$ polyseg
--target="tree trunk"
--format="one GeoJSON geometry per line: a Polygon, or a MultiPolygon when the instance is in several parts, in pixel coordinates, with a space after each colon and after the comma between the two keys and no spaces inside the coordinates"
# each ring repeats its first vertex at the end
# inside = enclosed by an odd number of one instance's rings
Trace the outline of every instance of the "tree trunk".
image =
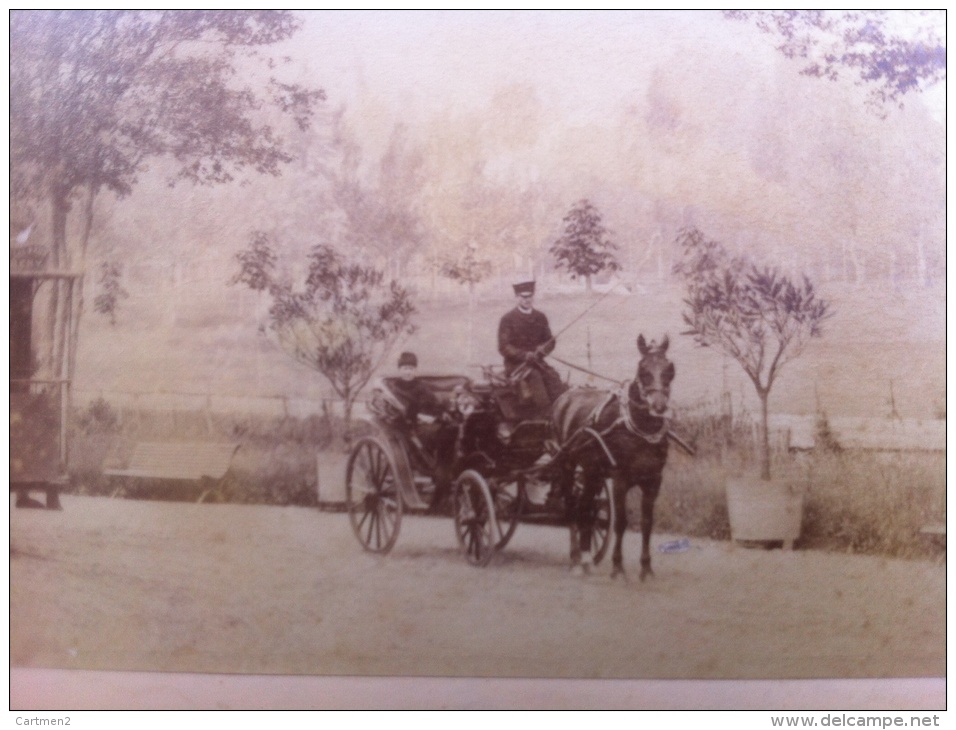
{"type": "Polygon", "coordinates": [[[761,473],[761,479],[768,481],[771,479],[770,456],[769,427],[768,409],[769,389],[758,389],[758,393],[761,403],[760,455],[761,473]]]}
{"type": "MultiPolygon", "coordinates": [[[[43,344],[44,351],[39,358],[44,376],[55,378],[60,376],[59,365],[64,355],[65,340],[61,338],[62,329],[60,325],[65,319],[65,300],[61,293],[61,282],[53,279],[50,283],[50,305],[47,311],[43,344]]],[[[66,235],[67,221],[70,207],[67,193],[56,186],[50,193],[51,212],[52,222],[50,256],[48,267],[54,270],[64,268],[67,264],[67,244],[66,235]]]]}
{"type": "Polygon", "coordinates": [[[351,419],[354,397],[348,392],[343,398],[343,417],[344,421],[343,430],[343,439],[345,451],[349,451],[351,447],[352,436],[351,429],[351,419]]]}

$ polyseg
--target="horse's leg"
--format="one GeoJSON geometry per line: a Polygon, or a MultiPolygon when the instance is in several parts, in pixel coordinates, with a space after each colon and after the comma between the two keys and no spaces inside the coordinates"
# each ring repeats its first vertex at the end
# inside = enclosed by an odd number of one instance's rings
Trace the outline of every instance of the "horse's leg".
{"type": "Polygon", "coordinates": [[[612,556],[612,567],[611,578],[622,576],[626,581],[626,574],[623,567],[622,542],[628,523],[626,504],[626,498],[628,487],[616,474],[613,479],[612,498],[614,502],[615,514],[614,531],[615,541],[612,556]]]}
{"type": "Polygon", "coordinates": [[[572,570],[580,561],[581,556],[580,549],[580,537],[577,522],[575,518],[576,512],[573,497],[573,486],[574,464],[564,464],[556,471],[553,484],[561,495],[564,503],[565,513],[565,520],[569,527],[570,547],[569,551],[572,570]]]}
{"type": "Polygon", "coordinates": [[[653,518],[654,506],[661,484],[661,477],[654,479],[641,483],[642,496],[641,505],[641,536],[642,542],[640,579],[643,581],[646,577],[654,575],[651,565],[650,538],[653,527],[653,518]]]}
{"type": "Polygon", "coordinates": [[[594,500],[603,476],[598,468],[586,468],[582,476],[582,491],[577,502],[577,524],[580,537],[580,572],[586,575],[592,571],[593,567],[592,545],[594,500]]]}

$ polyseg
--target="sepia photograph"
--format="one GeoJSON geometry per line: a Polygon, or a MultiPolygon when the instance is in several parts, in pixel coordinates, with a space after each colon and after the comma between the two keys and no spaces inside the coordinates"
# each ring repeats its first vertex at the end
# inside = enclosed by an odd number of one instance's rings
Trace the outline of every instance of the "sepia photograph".
{"type": "Polygon", "coordinates": [[[10,621],[11,709],[589,709],[946,709],[946,11],[723,10],[563,11],[14,10],[9,13],[10,621]]]}

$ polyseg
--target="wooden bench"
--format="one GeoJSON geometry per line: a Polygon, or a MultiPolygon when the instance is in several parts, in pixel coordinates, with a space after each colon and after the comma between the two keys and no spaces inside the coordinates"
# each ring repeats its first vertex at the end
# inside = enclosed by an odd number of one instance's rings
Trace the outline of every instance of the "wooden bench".
{"type": "MultiPolygon", "coordinates": [[[[104,475],[118,478],[163,480],[199,483],[205,487],[197,502],[202,502],[210,492],[220,489],[239,445],[235,443],[192,443],[140,442],[135,445],[126,469],[104,469],[104,475]]],[[[119,493],[118,488],[113,495],[119,493]]]]}

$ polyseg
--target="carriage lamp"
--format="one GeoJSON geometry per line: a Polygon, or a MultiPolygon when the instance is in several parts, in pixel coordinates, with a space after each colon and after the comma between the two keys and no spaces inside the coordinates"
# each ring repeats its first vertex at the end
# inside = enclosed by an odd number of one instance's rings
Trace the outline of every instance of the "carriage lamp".
{"type": "Polygon", "coordinates": [[[456,386],[454,393],[455,408],[466,418],[470,416],[477,408],[478,402],[475,396],[460,386],[456,386]]]}

